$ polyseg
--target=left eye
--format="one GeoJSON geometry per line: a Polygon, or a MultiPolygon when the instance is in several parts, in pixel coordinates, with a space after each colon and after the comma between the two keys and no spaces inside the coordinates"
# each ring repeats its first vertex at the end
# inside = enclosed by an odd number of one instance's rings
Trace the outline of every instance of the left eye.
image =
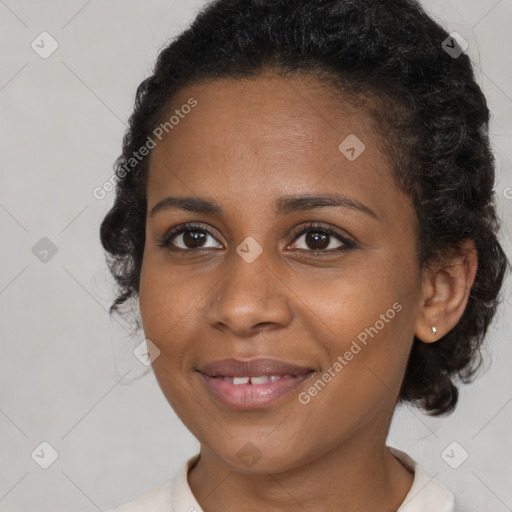
{"type": "Polygon", "coordinates": [[[354,246],[351,242],[345,239],[329,228],[310,227],[303,230],[297,235],[295,245],[298,243],[297,240],[304,239],[303,245],[295,248],[303,250],[328,252],[336,250],[344,250],[354,246]],[[333,239],[338,240],[338,245],[331,246],[333,239]]]}

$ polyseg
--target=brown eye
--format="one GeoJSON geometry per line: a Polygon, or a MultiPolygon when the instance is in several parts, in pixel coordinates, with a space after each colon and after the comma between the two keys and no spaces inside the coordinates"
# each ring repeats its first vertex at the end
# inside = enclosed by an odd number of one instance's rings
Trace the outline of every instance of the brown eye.
{"type": "MultiPolygon", "coordinates": [[[[304,243],[302,247],[298,247],[299,249],[312,250],[322,250],[327,249],[330,245],[332,241],[333,236],[332,235],[319,230],[311,230],[304,233],[300,238],[304,237],[304,243]]],[[[343,242],[338,242],[338,245],[331,246],[330,249],[335,249],[343,245],[343,242]]]]}
{"type": "Polygon", "coordinates": [[[176,250],[191,251],[199,249],[222,248],[222,244],[218,243],[211,233],[206,229],[200,226],[190,225],[186,225],[184,226],[178,226],[170,230],[158,244],[160,247],[164,247],[170,250],[176,250]],[[213,242],[207,242],[210,238],[213,242]]]}
{"type": "Polygon", "coordinates": [[[328,253],[347,250],[356,247],[354,243],[330,228],[314,225],[307,227],[298,233],[295,238],[294,247],[296,249],[303,250],[309,252],[328,253]],[[303,238],[303,242],[297,242],[303,238]]]}
{"type": "Polygon", "coordinates": [[[308,247],[312,249],[326,249],[329,245],[329,240],[331,236],[320,232],[315,232],[311,231],[305,234],[305,242],[308,247]]]}
{"type": "MultiPolygon", "coordinates": [[[[196,248],[201,247],[204,243],[208,235],[203,232],[199,231],[192,231],[188,230],[183,232],[183,243],[186,248],[196,248]]],[[[177,238],[176,236],[173,238],[177,238]]]]}

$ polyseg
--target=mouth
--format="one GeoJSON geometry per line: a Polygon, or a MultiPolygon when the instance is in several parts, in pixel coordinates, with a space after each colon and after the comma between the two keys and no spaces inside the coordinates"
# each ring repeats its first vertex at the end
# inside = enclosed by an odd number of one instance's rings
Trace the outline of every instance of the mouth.
{"type": "Polygon", "coordinates": [[[275,375],[267,376],[269,375],[255,376],[252,377],[248,376],[239,377],[229,376],[223,376],[221,375],[211,376],[212,378],[225,380],[225,382],[229,382],[235,385],[240,385],[247,384],[258,385],[265,384],[269,382],[275,382],[282,379],[293,379],[297,377],[296,375],[284,374],[286,375],[275,375]]]}
{"type": "Polygon", "coordinates": [[[309,367],[271,358],[261,358],[250,360],[239,360],[232,357],[227,359],[217,360],[204,365],[198,369],[200,372],[211,377],[226,377],[233,378],[238,377],[242,378],[251,377],[270,377],[299,376],[304,375],[314,369],[309,367]]]}
{"type": "Polygon", "coordinates": [[[314,369],[274,359],[259,359],[247,361],[232,359],[225,359],[204,365],[199,371],[208,393],[221,405],[236,409],[250,409],[261,408],[275,403],[280,399],[290,395],[315,373],[314,369]]]}

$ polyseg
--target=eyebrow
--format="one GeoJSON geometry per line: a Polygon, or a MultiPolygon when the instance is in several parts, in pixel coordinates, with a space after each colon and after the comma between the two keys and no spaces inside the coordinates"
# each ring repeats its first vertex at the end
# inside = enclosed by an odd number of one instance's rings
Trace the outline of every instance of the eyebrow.
{"type": "MultiPolygon", "coordinates": [[[[350,209],[367,215],[377,220],[379,220],[375,212],[365,205],[357,200],[346,197],[336,193],[331,193],[318,196],[309,195],[291,196],[284,196],[277,199],[274,205],[274,211],[277,216],[283,216],[290,213],[299,212],[325,207],[341,207],[350,209]]],[[[160,212],[180,209],[198,213],[218,215],[223,215],[223,211],[220,205],[215,201],[196,196],[169,196],[156,204],[151,211],[149,217],[152,217],[160,212]]]]}

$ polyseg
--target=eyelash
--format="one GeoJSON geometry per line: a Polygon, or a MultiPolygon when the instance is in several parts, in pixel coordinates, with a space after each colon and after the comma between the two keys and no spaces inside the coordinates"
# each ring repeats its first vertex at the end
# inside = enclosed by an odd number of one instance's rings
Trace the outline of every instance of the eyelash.
{"type": "MultiPolygon", "coordinates": [[[[300,229],[294,236],[293,240],[294,242],[303,235],[312,232],[319,232],[334,237],[343,244],[337,248],[328,250],[320,249],[315,250],[295,249],[295,251],[303,251],[322,256],[325,255],[330,255],[334,253],[343,253],[351,249],[356,248],[356,244],[351,240],[341,235],[332,228],[325,227],[317,223],[310,223],[300,229]]],[[[176,236],[186,232],[200,231],[206,233],[214,238],[216,238],[205,225],[196,223],[189,223],[176,226],[170,229],[158,242],[158,246],[162,248],[166,248],[171,251],[194,252],[208,251],[210,248],[185,249],[172,247],[171,241],[176,236]]]]}

